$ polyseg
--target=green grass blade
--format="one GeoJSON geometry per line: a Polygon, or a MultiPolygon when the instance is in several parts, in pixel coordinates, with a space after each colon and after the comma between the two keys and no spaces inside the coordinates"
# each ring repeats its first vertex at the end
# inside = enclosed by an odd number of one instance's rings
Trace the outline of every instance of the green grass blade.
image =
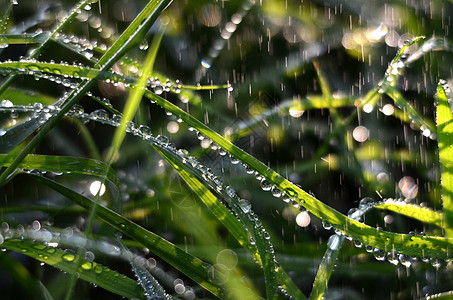
{"type": "Polygon", "coordinates": [[[436,117],[439,153],[439,157],[441,169],[442,197],[444,213],[444,218],[447,237],[453,237],[453,116],[448,97],[442,83],[439,83],[437,91],[437,96],[438,100],[436,117]]]}
{"type": "Polygon", "coordinates": [[[135,84],[137,80],[135,78],[122,75],[85,66],[77,65],[70,65],[66,63],[59,63],[43,62],[32,60],[21,60],[23,61],[0,62],[0,69],[5,71],[3,72],[18,72],[18,74],[29,74],[30,71],[33,75],[45,78],[43,74],[57,75],[66,76],[70,78],[85,79],[94,79],[113,82],[114,83],[120,83],[135,84]]]}
{"type": "MultiPolygon", "coordinates": [[[[160,13],[172,0],[155,0],[148,3],[145,7],[107,52],[101,58],[96,66],[102,71],[106,71],[120,58],[121,58],[131,45],[138,43],[139,38],[148,31],[160,13]]],[[[77,89],[73,90],[62,105],[59,113],[51,117],[43,126],[40,131],[24,148],[18,155],[8,168],[1,173],[0,177],[0,184],[4,184],[5,181],[18,165],[22,159],[26,157],[48,133],[79,100],[84,95],[88,92],[95,83],[93,79],[82,81],[77,89]]],[[[0,87],[0,96],[2,92],[0,87]]],[[[83,9],[83,5],[80,9],[83,9]]]]}
{"type": "MultiPolygon", "coordinates": [[[[40,33],[38,34],[0,34],[0,40],[2,44],[10,45],[15,44],[34,44],[43,42],[47,36],[47,34],[45,33],[40,33]]],[[[1,22],[0,25],[1,27],[1,22]]]]}
{"type": "MultiPolygon", "coordinates": [[[[206,188],[203,182],[202,176],[197,176],[198,180],[194,175],[198,173],[196,169],[188,170],[187,164],[184,164],[176,159],[171,155],[156,147],[157,151],[170,163],[202,201],[230,232],[247,251],[262,265],[265,258],[258,250],[258,249],[250,244],[246,228],[253,230],[247,224],[243,224],[227,210],[225,206],[219,202],[217,198],[210,190],[206,188]]],[[[279,283],[289,294],[297,299],[305,299],[305,297],[282,268],[278,268],[275,274],[279,283]]],[[[241,215],[241,211],[236,211],[239,218],[243,222],[247,220],[247,216],[241,215]]],[[[256,246],[263,242],[258,237],[255,238],[256,246]]],[[[273,261],[271,266],[266,266],[274,268],[273,261]]]]}
{"type": "MultiPolygon", "coordinates": [[[[39,47],[34,50],[28,58],[37,58],[41,53],[48,45],[51,40],[55,38],[56,35],[62,31],[64,27],[74,20],[74,19],[79,13],[79,12],[83,11],[84,7],[91,4],[92,0],[83,0],[73,7],[67,17],[60,23],[56,27],[51,34],[46,37],[41,43],[39,47]]],[[[16,75],[12,75],[5,80],[0,87],[0,96],[3,94],[16,77],[16,75]]]]}
{"type": "Polygon", "coordinates": [[[324,255],[320,265],[314,282],[312,291],[310,296],[310,300],[319,300],[323,298],[328,283],[333,270],[335,266],[338,255],[342,245],[345,238],[344,235],[340,235],[334,234],[329,239],[328,243],[328,247],[324,255]]]}
{"type": "MultiPolygon", "coordinates": [[[[119,231],[140,243],[156,255],[163,259],[209,291],[220,298],[223,292],[212,282],[208,275],[211,265],[187,253],[166,240],[140,226],[109,209],[99,205],[96,210],[96,215],[119,231]]],[[[54,181],[44,177],[30,175],[37,180],[45,184],[74,202],[88,210],[93,206],[94,202],[90,199],[54,181]]]]}
{"type": "Polygon", "coordinates": [[[149,79],[151,75],[159,47],[164,33],[162,28],[154,38],[148,51],[145,61],[143,71],[135,87],[131,92],[126,103],[120,125],[116,130],[113,139],[111,146],[110,153],[107,159],[110,163],[117,153],[126,134],[126,129],[128,124],[133,118],[138,108],[146,88],[149,79]]]}
{"type": "Polygon", "coordinates": [[[143,298],[142,291],[135,281],[106,267],[100,265],[94,262],[90,262],[82,258],[75,255],[56,248],[46,246],[42,244],[38,244],[22,240],[5,240],[1,247],[18,252],[50,265],[70,274],[77,274],[80,278],[121,296],[131,298],[143,298]]]}
{"type": "Polygon", "coordinates": [[[364,244],[384,250],[391,249],[407,254],[421,257],[429,253],[432,257],[447,258],[451,255],[449,249],[453,244],[453,240],[439,237],[411,236],[407,234],[400,234],[377,230],[377,229],[351,219],[328,206],[289,181],[247,153],[230,142],[196,119],[168,101],[148,91],[144,95],[191,126],[235,157],[262,175],[270,182],[316,216],[324,220],[348,235],[364,244]]]}
{"type": "MultiPolygon", "coordinates": [[[[72,173],[96,176],[100,178],[106,179],[118,187],[119,182],[115,172],[110,166],[101,161],[91,159],[75,157],[54,156],[46,155],[29,155],[23,160],[22,160],[18,167],[29,170],[36,169],[43,171],[62,173],[72,173]]],[[[16,157],[15,155],[10,155],[0,154],[0,166],[9,166],[16,157]]]]}
{"type": "Polygon", "coordinates": [[[431,122],[429,122],[411,106],[398,90],[390,86],[386,89],[386,93],[395,103],[399,108],[407,113],[412,121],[416,122],[422,132],[424,136],[429,136],[437,131],[435,127],[431,122]]]}
{"type": "Polygon", "coordinates": [[[379,204],[373,207],[379,209],[386,210],[394,212],[420,221],[427,224],[432,224],[443,228],[443,216],[441,212],[433,211],[432,209],[413,204],[409,204],[403,201],[395,201],[391,199],[379,204]]]}
{"type": "Polygon", "coordinates": [[[397,54],[390,63],[385,73],[384,77],[377,86],[368,92],[363,99],[362,105],[369,104],[374,105],[379,99],[381,95],[387,91],[388,87],[394,86],[399,78],[399,71],[407,65],[401,61],[402,56],[405,55],[406,50],[411,46],[426,37],[420,36],[412,39],[405,43],[403,47],[399,50],[397,54]]]}

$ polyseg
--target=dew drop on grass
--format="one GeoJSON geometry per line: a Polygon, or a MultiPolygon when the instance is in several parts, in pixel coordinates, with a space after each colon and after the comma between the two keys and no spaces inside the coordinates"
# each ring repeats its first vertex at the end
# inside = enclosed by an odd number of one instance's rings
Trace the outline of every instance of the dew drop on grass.
{"type": "Polygon", "coordinates": [[[336,234],[335,234],[331,236],[330,236],[328,240],[327,245],[331,250],[337,250],[340,244],[340,236],[336,234]]]}
{"type": "Polygon", "coordinates": [[[62,258],[64,261],[71,262],[75,260],[75,255],[70,253],[66,253],[62,255],[62,258]]]}
{"type": "Polygon", "coordinates": [[[251,209],[251,205],[249,201],[244,199],[240,199],[239,201],[239,205],[241,209],[244,213],[249,213],[251,209]]]}

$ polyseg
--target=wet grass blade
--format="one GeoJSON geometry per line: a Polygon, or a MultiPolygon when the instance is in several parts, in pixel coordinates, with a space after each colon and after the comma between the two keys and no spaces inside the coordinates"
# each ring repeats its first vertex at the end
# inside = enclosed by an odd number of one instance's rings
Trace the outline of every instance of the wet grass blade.
{"type": "Polygon", "coordinates": [[[394,249],[399,252],[420,257],[424,256],[428,253],[434,257],[445,258],[449,258],[449,249],[453,244],[453,240],[440,237],[411,236],[407,234],[403,234],[381,231],[351,219],[340,213],[317,199],[289,181],[276,172],[233,144],[205,125],[173,104],[159,96],[147,91],[145,95],[160,106],[169,111],[221,147],[233,156],[238,159],[263,176],[270,182],[316,216],[329,223],[343,232],[347,235],[367,245],[381,249],[394,249]]]}
{"type": "MultiPolygon", "coordinates": [[[[42,155],[28,155],[21,162],[18,167],[21,168],[30,170],[37,169],[41,171],[45,171],[59,173],[71,173],[95,176],[104,179],[106,179],[118,187],[119,182],[115,172],[110,166],[101,161],[92,159],[73,157],[42,155]]],[[[0,154],[0,166],[9,166],[16,157],[15,155],[0,154]]]]}
{"type": "MultiPolygon", "coordinates": [[[[101,71],[108,71],[112,65],[126,53],[128,49],[139,42],[142,35],[148,31],[161,12],[172,0],[155,0],[148,3],[145,7],[118,39],[101,58],[96,65],[101,71]]],[[[94,79],[90,79],[82,82],[77,89],[73,90],[67,97],[62,105],[59,113],[53,116],[44,124],[39,132],[23,149],[9,167],[0,174],[0,184],[4,184],[5,181],[18,165],[38,144],[47,134],[63,117],[91,88],[95,83],[94,79]]],[[[0,87],[0,94],[3,92],[0,87]]],[[[8,85],[8,81],[3,84],[8,85]]],[[[84,7],[83,5],[80,9],[84,7]]]]}
{"type": "Polygon", "coordinates": [[[379,209],[386,210],[395,212],[402,215],[415,219],[427,224],[432,224],[440,227],[444,227],[443,220],[443,216],[441,212],[438,212],[426,207],[421,207],[421,206],[400,201],[396,202],[392,200],[393,201],[384,201],[384,202],[373,207],[379,209]]]}
{"type": "Polygon", "coordinates": [[[318,300],[323,299],[325,291],[331,275],[336,263],[337,258],[342,245],[345,238],[344,235],[338,235],[334,234],[329,238],[328,247],[325,253],[318,269],[311,294],[309,300],[318,300]]]}
{"type": "Polygon", "coordinates": [[[441,171],[442,197],[444,212],[444,219],[446,231],[446,235],[449,237],[453,237],[453,116],[449,101],[444,86],[440,82],[437,91],[437,96],[438,100],[436,117],[437,123],[437,132],[438,138],[439,156],[441,171]]]}
{"type": "Polygon", "coordinates": [[[428,136],[432,133],[436,133],[436,128],[432,123],[427,121],[424,117],[415,110],[402,95],[399,91],[392,87],[387,87],[386,93],[395,103],[399,108],[407,113],[412,121],[416,122],[423,134],[423,135],[428,136]]]}
{"type": "MultiPolygon", "coordinates": [[[[163,259],[209,291],[220,298],[222,295],[221,289],[219,288],[209,279],[208,272],[211,267],[211,265],[187,253],[166,240],[103,206],[98,206],[96,210],[96,215],[119,231],[140,243],[156,255],[163,259]]],[[[38,181],[43,183],[89,211],[94,204],[94,201],[72,190],[67,187],[45,177],[30,175],[38,181]]]]}
{"type": "Polygon", "coordinates": [[[138,108],[144,93],[153,69],[154,64],[164,32],[162,28],[158,32],[158,34],[154,38],[148,51],[144,64],[143,71],[134,89],[132,89],[125,106],[120,125],[115,131],[109,154],[107,159],[110,163],[117,153],[126,134],[126,129],[129,123],[133,118],[138,108]]]}
{"type": "Polygon", "coordinates": [[[5,240],[1,246],[4,248],[18,252],[50,265],[70,274],[77,274],[80,278],[121,296],[129,298],[143,298],[142,291],[135,281],[127,277],[99,264],[85,260],[75,255],[56,248],[21,240],[5,240]]]}
{"type": "MultiPolygon", "coordinates": [[[[60,23],[56,27],[45,39],[43,39],[39,47],[34,50],[28,58],[37,58],[41,53],[48,45],[49,41],[51,41],[56,35],[62,31],[65,26],[72,22],[77,15],[88,5],[93,1],[91,0],[83,0],[73,7],[67,17],[60,23]]],[[[0,87],[0,96],[3,94],[16,77],[16,75],[11,75],[4,81],[0,87]]]]}

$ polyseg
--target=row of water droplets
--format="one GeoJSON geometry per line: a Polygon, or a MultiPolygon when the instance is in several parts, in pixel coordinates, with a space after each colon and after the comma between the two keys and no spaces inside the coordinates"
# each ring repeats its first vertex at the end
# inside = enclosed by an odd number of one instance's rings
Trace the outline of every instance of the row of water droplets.
{"type": "MultiPolygon", "coordinates": [[[[85,261],[79,267],[84,271],[88,271],[93,270],[97,275],[110,270],[94,262],[96,257],[94,253],[102,253],[106,255],[122,259],[131,263],[135,272],[139,282],[146,284],[147,281],[145,272],[149,270],[153,273],[161,274],[166,273],[156,265],[157,263],[154,258],[147,259],[143,256],[132,252],[127,249],[106,240],[93,240],[87,237],[76,228],[70,227],[61,229],[44,226],[36,219],[31,226],[24,226],[20,224],[13,228],[7,223],[3,222],[0,226],[0,247],[7,240],[31,241],[37,244],[32,246],[32,250],[25,247],[20,250],[25,254],[30,251],[38,250],[40,260],[45,261],[53,256],[57,249],[66,248],[61,258],[66,262],[72,262],[76,261],[76,253],[73,249],[81,248],[85,250],[83,257],[85,261]],[[141,272],[136,271],[141,268],[141,272]]],[[[174,279],[174,285],[175,291],[179,294],[183,294],[186,299],[194,299],[195,295],[193,289],[187,286],[179,279],[174,279]]],[[[146,292],[151,296],[150,289],[145,289],[146,292]]],[[[1,248],[2,251],[6,251],[6,248],[1,248]]]]}
{"type": "MultiPolygon", "coordinates": [[[[385,94],[390,87],[395,87],[402,72],[409,64],[417,59],[421,56],[420,51],[410,55],[406,53],[408,49],[406,48],[405,52],[402,53],[400,57],[395,58],[389,65],[382,80],[378,83],[377,90],[378,94],[385,94]]],[[[436,139],[436,133],[429,129],[429,126],[424,119],[416,115],[412,114],[410,110],[408,111],[396,101],[394,101],[398,108],[408,113],[412,123],[417,125],[424,136],[434,140],[436,139]]],[[[439,42],[434,40],[421,48],[421,53],[426,53],[436,48],[439,42]]],[[[403,48],[413,43],[415,40],[406,40],[399,48],[398,53],[400,53],[403,48]]],[[[370,112],[372,109],[372,104],[364,104],[364,112],[370,112]]],[[[387,115],[385,108],[380,110],[387,115]]]]}
{"type": "MultiPolygon", "coordinates": [[[[355,247],[360,248],[364,247],[366,252],[372,253],[376,260],[381,261],[387,261],[394,265],[400,264],[406,267],[410,267],[412,263],[418,261],[419,257],[414,257],[403,253],[399,253],[394,249],[387,251],[367,245],[364,246],[361,242],[354,240],[349,236],[345,236],[345,238],[351,241],[355,247]]],[[[383,204],[395,206],[404,206],[408,203],[402,199],[394,199],[390,198],[377,202],[373,199],[369,197],[364,197],[359,203],[358,208],[352,208],[348,211],[347,216],[352,219],[359,222],[363,222],[363,217],[367,211],[380,204],[383,204]]],[[[329,238],[328,245],[332,250],[339,246],[339,236],[344,235],[340,230],[325,222],[323,222],[323,228],[327,230],[334,229],[335,234],[329,238]]],[[[448,261],[437,258],[432,258],[425,256],[420,258],[420,261],[431,264],[432,266],[437,268],[441,267],[443,263],[448,263],[448,261]]],[[[422,231],[419,235],[420,237],[427,236],[422,231]]],[[[415,232],[409,232],[409,236],[415,236],[415,232]]],[[[376,230],[382,230],[379,226],[376,230]]]]}
{"type": "MultiPolygon", "coordinates": [[[[235,216],[241,221],[248,219],[253,222],[246,224],[246,228],[259,228],[258,232],[262,232],[262,238],[267,241],[270,237],[268,233],[262,226],[257,216],[253,212],[249,201],[238,197],[236,191],[230,186],[225,186],[221,178],[215,174],[210,168],[203,165],[194,157],[189,155],[188,151],[184,149],[177,149],[175,145],[169,141],[168,137],[162,135],[154,136],[148,126],[142,125],[137,128],[133,122],[130,122],[126,128],[127,132],[140,137],[144,140],[156,145],[177,157],[183,162],[199,172],[201,177],[213,187],[217,192],[221,193],[235,216]]],[[[108,113],[102,109],[96,110],[89,114],[85,113],[83,109],[80,105],[75,105],[67,115],[78,118],[85,122],[95,121],[117,127],[121,124],[121,116],[115,114],[110,118],[108,113]]],[[[259,173],[255,171],[246,164],[242,164],[247,174],[252,175],[258,180],[263,191],[270,191],[274,197],[279,198],[295,207],[299,207],[301,211],[305,210],[298,202],[269,182],[259,173]]],[[[0,111],[32,111],[38,113],[44,111],[48,114],[52,115],[58,112],[59,108],[55,106],[43,106],[39,103],[33,105],[21,106],[16,106],[4,99],[0,106],[0,111]]],[[[394,251],[387,253],[383,250],[368,246],[364,246],[367,252],[372,252],[377,260],[384,260],[386,256],[391,263],[395,264],[399,263],[393,258],[397,257],[402,264],[406,266],[415,259],[404,254],[395,254],[394,251]]],[[[379,203],[370,198],[365,198],[360,201],[359,207],[351,209],[348,213],[348,217],[359,221],[365,212],[379,203]]],[[[228,155],[232,165],[239,165],[240,161],[216,144],[209,141],[211,149],[218,151],[219,155],[224,156],[228,155]]],[[[440,266],[441,260],[437,259],[421,258],[423,262],[431,262],[433,266],[440,266]]],[[[402,205],[406,202],[396,201],[388,198],[384,203],[396,205],[402,205]]],[[[329,224],[323,221],[323,226],[327,231],[333,227],[329,224]]],[[[193,128],[191,130],[197,132],[198,139],[203,140],[207,139],[193,128]]],[[[361,243],[357,241],[353,241],[356,247],[364,247],[361,243]]],[[[251,233],[250,240],[250,244],[254,246],[255,240],[251,233]]],[[[333,245],[337,244],[334,240],[328,243],[333,245]]],[[[336,233],[341,234],[340,230],[336,229],[336,233]]],[[[272,249],[271,243],[268,249],[272,249]]],[[[349,236],[345,238],[352,240],[349,236]]]]}
{"type": "MultiPolygon", "coordinates": [[[[225,185],[221,178],[214,173],[210,168],[202,164],[185,149],[177,149],[175,145],[169,141],[168,137],[161,135],[154,136],[148,126],[144,125],[136,126],[133,122],[129,122],[126,131],[156,146],[177,158],[191,169],[193,175],[197,175],[201,178],[216,191],[223,196],[229,210],[244,226],[248,230],[249,237],[242,237],[249,240],[249,244],[244,246],[252,253],[259,253],[255,243],[258,240],[272,260],[274,274],[279,271],[280,267],[275,258],[274,248],[270,242],[270,235],[266,230],[257,216],[252,210],[250,202],[239,197],[233,187],[225,185]]],[[[78,118],[85,122],[90,120],[117,127],[121,124],[121,116],[115,115],[111,118],[105,110],[101,109],[88,114],[84,113],[83,108],[77,104],[67,115],[78,118]]],[[[260,186],[265,190],[269,190],[272,186],[262,181],[260,186]]],[[[286,293],[283,287],[278,287],[279,291],[285,294],[286,293]]],[[[277,189],[274,189],[273,194],[277,196],[277,189]]],[[[289,202],[285,196],[283,200],[289,202]]],[[[219,146],[213,147],[221,150],[219,146]]],[[[238,160],[233,163],[239,163],[238,160]]]]}
{"type": "MultiPolygon", "coordinates": [[[[246,164],[242,164],[247,174],[252,175],[258,180],[263,191],[271,192],[274,197],[282,199],[285,203],[289,203],[293,206],[300,209],[300,211],[306,211],[297,201],[293,199],[286,193],[277,188],[276,186],[268,182],[266,178],[259,173],[255,171],[246,164]]],[[[365,248],[368,253],[372,253],[376,259],[382,261],[386,259],[394,265],[400,263],[408,268],[411,263],[418,260],[416,257],[412,257],[406,254],[395,253],[395,251],[388,252],[371,246],[365,245],[365,248]]],[[[375,206],[382,203],[398,206],[403,206],[407,204],[407,202],[402,200],[387,199],[381,202],[375,202],[372,198],[366,197],[360,201],[358,208],[353,208],[349,210],[347,216],[350,218],[360,222],[366,212],[375,206]]],[[[334,228],[336,233],[330,237],[328,241],[328,247],[333,250],[339,246],[339,235],[345,235],[338,229],[334,228]]],[[[421,262],[429,263],[437,268],[441,266],[443,261],[442,259],[425,257],[420,257],[421,262]]],[[[226,156],[227,152],[213,143],[211,149],[218,150],[221,156],[226,156]]],[[[361,248],[364,246],[360,241],[353,240],[350,236],[345,236],[345,238],[353,242],[356,247],[361,248]]],[[[229,153],[229,156],[231,164],[238,165],[240,161],[229,153]]],[[[329,230],[333,228],[329,223],[322,221],[323,227],[324,229],[329,230]]],[[[246,207],[251,207],[250,203],[246,200],[241,200],[240,203],[246,207]]],[[[193,129],[196,132],[199,139],[204,139],[203,135],[193,129]]],[[[421,232],[420,236],[425,236],[425,234],[421,232]]],[[[412,235],[415,233],[411,232],[408,234],[412,235]]]]}
{"type": "Polygon", "coordinates": [[[211,47],[208,51],[207,56],[201,60],[201,67],[197,73],[203,76],[205,73],[206,69],[211,68],[213,61],[218,57],[220,53],[224,48],[227,43],[227,40],[229,40],[234,32],[236,31],[237,27],[242,21],[247,12],[252,8],[255,3],[255,1],[246,0],[238,11],[231,16],[231,20],[226,23],[224,27],[220,32],[220,38],[216,39],[211,47]]]}

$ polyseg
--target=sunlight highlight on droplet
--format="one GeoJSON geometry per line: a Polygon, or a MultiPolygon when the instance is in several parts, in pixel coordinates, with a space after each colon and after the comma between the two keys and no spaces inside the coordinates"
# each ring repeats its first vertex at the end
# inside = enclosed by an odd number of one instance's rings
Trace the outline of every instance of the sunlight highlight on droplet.
{"type": "Polygon", "coordinates": [[[201,62],[201,64],[204,68],[208,69],[211,68],[211,63],[210,65],[207,61],[203,59],[201,62]]]}
{"type": "Polygon", "coordinates": [[[398,185],[398,186],[402,193],[407,199],[411,199],[415,198],[418,194],[418,186],[413,178],[409,176],[405,176],[399,180],[398,185]]]}
{"type": "Polygon", "coordinates": [[[167,124],[167,130],[168,132],[173,134],[178,132],[179,130],[179,124],[176,122],[172,121],[167,124]]]}
{"type": "Polygon", "coordinates": [[[358,142],[363,142],[367,140],[369,136],[369,132],[367,128],[363,126],[357,126],[353,131],[353,138],[358,142]]]}
{"type": "Polygon", "coordinates": [[[372,42],[377,42],[383,38],[388,33],[388,29],[387,26],[382,23],[381,22],[380,26],[374,29],[370,29],[370,30],[366,32],[366,36],[369,41],[372,42]]]}
{"type": "Polygon", "coordinates": [[[295,117],[293,118],[298,118],[302,116],[304,112],[303,110],[300,110],[296,107],[290,107],[289,112],[290,116],[295,117]]]}
{"type": "Polygon", "coordinates": [[[307,211],[302,211],[304,212],[300,212],[296,217],[296,224],[301,227],[307,227],[310,223],[311,219],[307,211]]]}
{"type": "Polygon", "coordinates": [[[102,182],[98,181],[93,181],[91,184],[89,189],[91,194],[94,196],[98,195],[101,196],[105,193],[106,189],[105,185],[102,182]]]}
{"type": "Polygon", "coordinates": [[[384,115],[390,116],[393,115],[394,111],[394,106],[391,104],[387,104],[382,108],[382,113],[383,111],[384,115]]]}
{"type": "Polygon", "coordinates": [[[373,105],[369,104],[365,104],[363,107],[363,111],[367,113],[371,113],[373,110],[373,105]]]}

